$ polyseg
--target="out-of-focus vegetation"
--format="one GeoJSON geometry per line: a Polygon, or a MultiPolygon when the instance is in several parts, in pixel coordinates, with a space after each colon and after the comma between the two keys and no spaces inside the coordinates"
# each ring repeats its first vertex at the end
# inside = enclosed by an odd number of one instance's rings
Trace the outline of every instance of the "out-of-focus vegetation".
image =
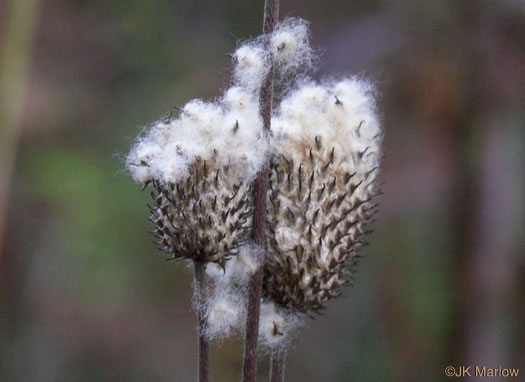
{"type": "MultiPolygon", "coordinates": [[[[346,298],[332,302],[325,314],[305,328],[289,353],[287,376],[289,381],[379,381],[443,380],[446,365],[518,367],[525,376],[525,266],[524,225],[525,205],[525,7],[520,0],[414,1],[281,1],[281,15],[310,19],[314,45],[323,49],[317,78],[333,73],[364,73],[378,84],[385,129],[384,192],[382,210],[353,288],[347,289],[346,298]]],[[[0,250],[0,381],[191,381],[196,375],[195,317],[191,309],[191,271],[181,263],[165,262],[150,240],[146,203],[149,197],[124,173],[122,159],[140,128],[194,97],[215,97],[229,80],[229,59],[223,54],[234,50],[236,40],[260,34],[263,2],[213,1],[82,1],[40,0],[24,92],[21,121],[17,126],[1,126],[20,129],[10,182],[3,246],[0,250]]],[[[218,382],[240,379],[242,341],[231,339],[212,349],[212,373],[218,382]]],[[[5,33],[11,0],[0,4],[0,48],[6,44],[5,33]]],[[[266,379],[267,363],[263,358],[259,367],[260,379],[266,379]]]]}

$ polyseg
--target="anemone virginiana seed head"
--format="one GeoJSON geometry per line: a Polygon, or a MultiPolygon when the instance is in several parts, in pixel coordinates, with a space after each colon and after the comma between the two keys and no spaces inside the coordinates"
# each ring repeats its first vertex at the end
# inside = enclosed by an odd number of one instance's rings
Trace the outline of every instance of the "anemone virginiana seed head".
{"type": "Polygon", "coordinates": [[[381,155],[382,132],[376,112],[373,88],[369,83],[354,77],[325,83],[304,82],[284,99],[272,123],[274,133],[271,144],[273,154],[271,167],[268,200],[267,234],[269,246],[268,260],[265,266],[264,294],[281,306],[297,312],[311,313],[323,309],[327,301],[341,293],[341,287],[349,282],[359,257],[358,249],[363,245],[362,236],[369,233],[368,226],[376,210],[375,197],[379,192],[378,183],[378,168],[381,155]]]}
{"type": "Polygon", "coordinates": [[[262,133],[262,124],[259,114],[259,105],[254,94],[242,87],[231,87],[218,102],[207,102],[200,100],[192,100],[185,105],[176,119],[156,122],[144,135],[139,138],[127,157],[127,166],[135,181],[154,187],[150,219],[154,225],[158,243],[162,250],[170,252],[175,259],[183,258],[216,263],[223,265],[228,257],[249,238],[253,211],[252,182],[266,159],[268,144],[262,133]]]}

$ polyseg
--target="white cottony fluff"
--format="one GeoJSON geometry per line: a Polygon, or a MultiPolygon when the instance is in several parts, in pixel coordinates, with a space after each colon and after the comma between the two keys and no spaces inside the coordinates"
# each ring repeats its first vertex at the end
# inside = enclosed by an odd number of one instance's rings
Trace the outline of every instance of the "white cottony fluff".
{"type": "Polygon", "coordinates": [[[262,83],[268,74],[270,67],[270,56],[264,48],[262,39],[257,39],[257,40],[244,43],[234,52],[233,57],[235,62],[234,73],[234,79],[235,83],[257,93],[259,90],[262,83]]]}
{"type": "Polygon", "coordinates": [[[276,154],[285,154],[300,163],[301,159],[307,157],[305,150],[310,147],[318,137],[323,147],[329,150],[335,149],[335,162],[340,168],[352,173],[357,172],[360,176],[379,166],[381,154],[382,131],[375,104],[375,90],[371,83],[357,77],[349,77],[337,81],[333,80],[322,83],[311,81],[304,81],[282,101],[276,114],[272,119],[273,138],[271,144],[271,151],[276,154]]]}
{"type": "Polygon", "coordinates": [[[226,264],[226,271],[225,276],[230,278],[241,284],[247,282],[249,277],[254,274],[260,265],[263,252],[263,249],[254,244],[241,247],[237,256],[226,264]]]}
{"type": "Polygon", "coordinates": [[[261,304],[259,324],[259,339],[261,346],[271,350],[274,350],[286,346],[289,342],[294,329],[297,329],[302,323],[301,316],[287,312],[278,308],[272,301],[268,301],[261,304]]]}
{"type": "Polygon", "coordinates": [[[136,182],[144,183],[153,180],[165,183],[175,183],[188,175],[188,166],[196,160],[217,160],[216,166],[231,165],[239,178],[245,181],[252,181],[266,159],[267,141],[263,136],[259,105],[259,90],[267,76],[273,59],[277,72],[283,75],[303,73],[309,70],[314,56],[309,42],[310,38],[307,21],[295,18],[289,18],[279,23],[272,34],[241,43],[233,55],[234,68],[233,72],[234,78],[232,87],[226,90],[222,98],[215,102],[207,102],[200,100],[192,100],[183,107],[177,119],[155,122],[143,137],[139,137],[128,156],[126,164],[136,182]]]}
{"type": "Polygon", "coordinates": [[[264,49],[263,37],[252,41],[245,42],[234,52],[234,77],[233,86],[226,90],[222,98],[214,102],[206,102],[198,99],[188,102],[182,109],[177,119],[155,122],[146,133],[138,139],[127,157],[126,164],[135,181],[143,183],[154,180],[164,183],[175,183],[188,175],[189,166],[196,160],[215,160],[215,167],[229,166],[235,177],[245,182],[252,181],[266,159],[268,145],[267,140],[263,135],[259,106],[259,89],[269,71],[270,54],[264,49]]]}
{"type": "Polygon", "coordinates": [[[247,244],[239,248],[238,253],[226,263],[224,270],[219,265],[212,263],[208,263],[206,267],[206,274],[217,283],[229,283],[233,280],[236,284],[242,284],[247,280],[249,276],[253,275],[260,265],[263,252],[262,248],[254,244],[247,244]]]}
{"type": "Polygon", "coordinates": [[[245,308],[246,302],[243,295],[239,294],[233,293],[227,289],[223,289],[219,295],[214,295],[206,307],[207,317],[207,322],[204,331],[204,335],[210,339],[220,339],[228,337],[235,331],[239,329],[244,321],[245,315],[245,308]]]}
{"type": "Polygon", "coordinates": [[[195,160],[214,160],[218,167],[229,165],[234,174],[241,180],[248,182],[253,180],[265,160],[268,141],[262,136],[262,123],[259,113],[258,101],[254,94],[239,87],[233,87],[228,90],[219,102],[206,102],[194,99],[184,106],[178,118],[171,121],[157,121],[146,134],[137,141],[127,158],[127,165],[135,181],[144,183],[151,180],[167,183],[174,183],[188,175],[189,165],[195,160]]]}
{"type": "Polygon", "coordinates": [[[262,249],[255,245],[250,245],[241,246],[237,255],[227,262],[224,270],[215,264],[211,263],[207,264],[206,273],[211,277],[214,282],[213,292],[206,308],[207,314],[207,326],[205,332],[206,336],[210,339],[219,339],[228,337],[235,331],[240,331],[244,322],[246,312],[245,309],[247,298],[247,285],[250,278],[260,266],[261,261],[262,249]]]}
{"type": "Polygon", "coordinates": [[[206,268],[205,271],[208,277],[209,277],[214,281],[216,282],[222,278],[225,274],[225,269],[222,268],[219,264],[210,262],[206,264],[206,268]]]}
{"type": "Polygon", "coordinates": [[[310,44],[310,33],[308,27],[308,23],[304,20],[297,18],[287,18],[278,24],[270,39],[270,49],[274,61],[273,61],[281,75],[290,74],[298,74],[303,73],[311,69],[313,63],[315,58],[310,44]]]}

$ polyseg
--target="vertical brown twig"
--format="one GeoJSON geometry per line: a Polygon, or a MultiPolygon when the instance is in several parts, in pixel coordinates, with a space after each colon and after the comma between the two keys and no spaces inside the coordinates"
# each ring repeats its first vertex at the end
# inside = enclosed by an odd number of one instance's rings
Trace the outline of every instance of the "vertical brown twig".
{"type": "Polygon", "coordinates": [[[0,286],[0,290],[4,292],[8,276],[10,259],[7,258],[5,243],[7,228],[8,199],[12,174],[16,157],[22,112],[25,84],[27,80],[33,42],[34,29],[37,23],[39,7],[39,0],[13,0],[2,6],[5,11],[1,18],[4,23],[0,37],[0,153],[0,286]]]}
{"type": "Polygon", "coordinates": [[[198,319],[198,333],[199,351],[198,368],[199,382],[208,382],[209,378],[209,344],[203,333],[205,322],[204,313],[202,307],[204,303],[204,297],[205,281],[204,276],[206,263],[201,261],[194,261],[196,310],[198,319]]]}
{"type": "Polygon", "coordinates": [[[468,331],[473,319],[477,322],[480,318],[478,314],[473,314],[481,304],[477,299],[478,286],[475,277],[475,272],[479,257],[472,243],[480,241],[475,235],[478,218],[476,215],[479,184],[478,174],[472,169],[471,153],[478,149],[475,145],[474,133],[480,130],[478,110],[483,110],[484,94],[486,96],[484,68],[485,63],[484,56],[480,50],[483,40],[482,25],[483,6],[474,0],[454,4],[453,9],[458,16],[462,30],[468,31],[469,40],[459,42],[463,48],[462,55],[464,96],[460,111],[451,122],[453,134],[449,144],[454,155],[451,167],[453,171],[452,186],[453,187],[451,236],[454,265],[453,272],[456,292],[453,296],[453,308],[452,312],[454,325],[451,330],[448,353],[451,363],[465,363],[478,360],[470,359],[470,354],[476,353],[468,331]]]}
{"type": "MultiPolygon", "coordinates": [[[[243,377],[243,382],[251,382],[255,381],[257,366],[257,347],[261,294],[264,266],[261,266],[252,277],[249,283],[249,291],[244,352],[243,377]]],[[[256,180],[255,193],[254,233],[253,234],[255,243],[265,248],[264,236],[266,217],[266,195],[268,179],[268,165],[266,164],[261,170],[256,180]]],[[[271,121],[273,90],[273,66],[261,87],[260,100],[261,114],[263,121],[265,132],[269,135],[271,131],[271,121]]],[[[263,34],[271,33],[274,29],[278,19],[279,5],[279,0],[265,0],[264,13],[263,34]]],[[[265,250],[262,262],[264,265],[266,254],[265,250]]]]}
{"type": "Polygon", "coordinates": [[[286,351],[284,347],[275,350],[272,354],[271,363],[270,378],[270,382],[284,382],[285,368],[286,351]]]}

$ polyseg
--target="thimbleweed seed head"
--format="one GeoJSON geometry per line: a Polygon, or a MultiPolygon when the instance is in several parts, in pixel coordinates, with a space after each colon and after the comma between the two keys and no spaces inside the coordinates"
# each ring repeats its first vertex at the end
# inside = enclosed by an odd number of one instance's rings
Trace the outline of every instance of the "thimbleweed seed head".
{"type": "Polygon", "coordinates": [[[342,286],[349,283],[359,257],[358,249],[364,245],[363,236],[370,232],[368,226],[376,210],[375,197],[379,192],[378,183],[378,168],[381,152],[382,134],[376,113],[372,86],[354,77],[335,82],[323,84],[304,83],[283,100],[278,114],[272,121],[274,132],[272,147],[273,155],[268,196],[267,232],[269,248],[268,260],[265,269],[264,289],[266,296],[282,306],[291,310],[310,314],[324,308],[328,300],[340,295],[342,286]]]}
{"type": "Polygon", "coordinates": [[[150,209],[152,214],[149,219],[154,224],[159,246],[162,250],[173,254],[172,259],[191,259],[195,261],[214,262],[223,266],[229,255],[235,254],[239,246],[249,239],[253,209],[252,194],[250,185],[243,182],[232,182],[230,176],[228,167],[217,168],[214,162],[195,160],[193,170],[182,182],[163,184],[156,181],[152,182],[155,189],[151,194],[154,204],[150,209]]]}
{"type": "MultiPolygon", "coordinates": [[[[251,232],[254,204],[251,184],[266,158],[268,142],[262,135],[262,123],[259,113],[259,105],[256,91],[241,81],[227,90],[218,102],[191,101],[182,108],[177,118],[160,121],[154,124],[144,136],[139,138],[127,158],[127,165],[135,181],[154,187],[150,221],[154,224],[154,231],[161,249],[172,254],[172,259],[191,259],[196,261],[213,262],[223,266],[228,258],[237,252],[238,248],[248,240],[251,232]]],[[[258,47],[252,52],[240,52],[235,72],[258,72],[266,65],[256,60],[259,54],[258,47]]]]}
{"type": "Polygon", "coordinates": [[[217,102],[191,101],[181,108],[179,117],[156,122],[135,144],[127,158],[127,166],[136,182],[154,186],[150,218],[161,249],[172,254],[172,259],[188,259],[207,263],[206,272],[213,282],[204,299],[199,297],[196,308],[205,321],[200,332],[208,339],[220,339],[240,331],[245,319],[249,280],[259,267],[264,267],[263,294],[264,302],[261,306],[259,338],[261,344],[272,351],[287,345],[294,330],[300,325],[302,317],[322,310],[330,299],[340,295],[342,287],[351,281],[360,255],[358,250],[367,243],[362,238],[370,232],[369,226],[377,209],[376,197],[380,192],[378,182],[382,133],[376,110],[374,88],[364,80],[354,77],[317,83],[305,77],[316,59],[310,44],[308,25],[304,20],[289,18],[278,24],[273,33],[240,44],[231,57],[234,65],[232,85],[217,102]],[[250,242],[253,226],[254,200],[252,183],[267,161],[269,153],[270,163],[266,231],[268,252],[263,265],[264,251],[250,242]],[[274,110],[271,122],[272,134],[264,134],[259,106],[261,87],[272,67],[277,77],[280,105],[274,110]]]}

